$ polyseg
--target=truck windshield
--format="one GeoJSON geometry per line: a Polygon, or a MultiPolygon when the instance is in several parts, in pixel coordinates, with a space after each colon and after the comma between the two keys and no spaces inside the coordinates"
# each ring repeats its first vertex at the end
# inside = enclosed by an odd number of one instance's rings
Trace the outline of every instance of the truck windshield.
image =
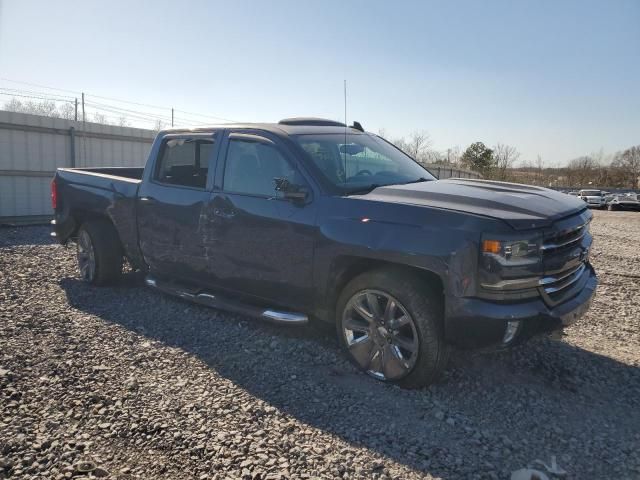
{"type": "Polygon", "coordinates": [[[365,192],[379,186],[436,180],[429,172],[408,156],[381,138],[367,134],[304,134],[294,136],[295,140],[309,155],[322,174],[332,183],[346,194],[365,192]]]}

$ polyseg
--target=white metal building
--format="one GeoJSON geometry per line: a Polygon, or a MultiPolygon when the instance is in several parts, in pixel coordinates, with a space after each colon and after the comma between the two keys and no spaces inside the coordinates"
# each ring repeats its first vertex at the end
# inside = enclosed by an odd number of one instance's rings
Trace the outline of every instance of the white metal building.
{"type": "Polygon", "coordinates": [[[52,214],[50,203],[50,182],[57,167],[119,166],[144,166],[155,132],[151,130],[79,122],[29,114],[0,111],[0,223],[10,223],[41,218],[52,214]]]}

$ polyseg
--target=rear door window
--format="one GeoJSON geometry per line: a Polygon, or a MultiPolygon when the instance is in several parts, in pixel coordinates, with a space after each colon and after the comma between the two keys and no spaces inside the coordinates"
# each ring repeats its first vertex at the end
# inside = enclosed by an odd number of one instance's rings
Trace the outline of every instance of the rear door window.
{"type": "Polygon", "coordinates": [[[154,180],[164,184],[194,188],[204,189],[206,185],[209,163],[213,150],[214,143],[212,139],[173,138],[165,141],[162,148],[160,160],[157,165],[154,180]]]}

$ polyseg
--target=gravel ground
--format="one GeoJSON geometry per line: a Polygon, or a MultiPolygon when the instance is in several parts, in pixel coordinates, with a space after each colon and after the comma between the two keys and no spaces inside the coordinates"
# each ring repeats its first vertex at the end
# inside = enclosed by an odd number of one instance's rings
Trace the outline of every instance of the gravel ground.
{"type": "Polygon", "coordinates": [[[539,459],[548,463],[553,455],[571,479],[640,479],[640,213],[595,212],[593,261],[602,281],[591,311],[569,330],[563,340],[538,339],[507,353],[456,353],[442,383],[421,391],[406,391],[376,382],[355,371],[342,356],[333,337],[310,329],[285,329],[182,302],[142,287],[139,278],[131,273],[118,288],[92,288],[78,281],[73,251],[51,243],[44,227],[0,228],[0,478],[7,478],[248,478],[509,478],[510,473],[539,459]]]}

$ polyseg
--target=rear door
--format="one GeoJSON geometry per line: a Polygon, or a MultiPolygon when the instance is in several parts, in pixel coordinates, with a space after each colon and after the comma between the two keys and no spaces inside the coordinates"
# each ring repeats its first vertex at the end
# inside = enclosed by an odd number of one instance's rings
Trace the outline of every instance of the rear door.
{"type": "Polygon", "coordinates": [[[206,280],[207,267],[205,242],[208,216],[211,209],[211,193],[220,132],[205,134],[185,134],[167,135],[160,145],[154,166],[145,171],[145,177],[140,187],[137,208],[137,216],[141,251],[152,274],[181,280],[198,281],[206,280]]]}
{"type": "Polygon", "coordinates": [[[221,286],[239,293],[252,295],[280,305],[302,309],[310,301],[313,290],[312,271],[314,242],[316,237],[315,217],[317,211],[309,178],[304,175],[292,154],[280,143],[277,137],[264,132],[248,131],[228,133],[221,155],[212,202],[214,210],[214,237],[210,245],[214,258],[216,276],[221,286]],[[307,199],[302,201],[285,199],[275,188],[275,179],[284,179],[309,191],[307,199]]]}

